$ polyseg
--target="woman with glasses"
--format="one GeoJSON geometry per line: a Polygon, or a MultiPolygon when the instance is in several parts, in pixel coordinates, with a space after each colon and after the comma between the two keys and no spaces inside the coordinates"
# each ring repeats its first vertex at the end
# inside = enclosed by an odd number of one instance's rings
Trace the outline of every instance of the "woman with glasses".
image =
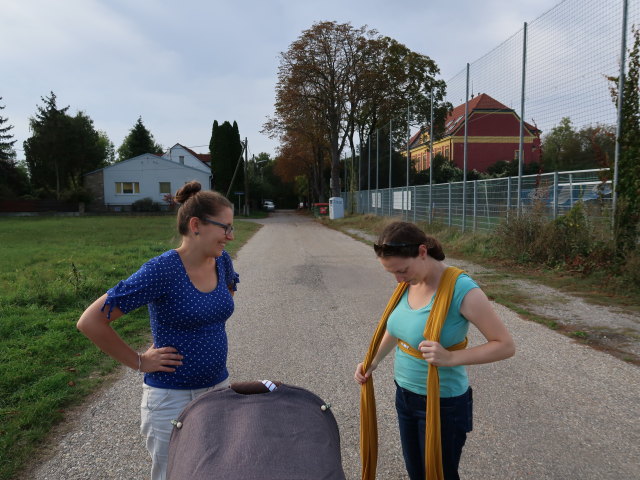
{"type": "Polygon", "coordinates": [[[176,194],[176,200],[180,205],[177,215],[177,228],[181,238],[180,246],[148,261],[135,273],[112,288],[85,310],[77,324],[78,329],[106,353],[121,363],[144,374],[143,394],[141,406],[141,431],[152,459],[152,480],[165,479],[169,441],[172,428],[172,422],[189,402],[208,390],[220,389],[228,386],[226,321],[234,311],[233,295],[239,280],[229,255],[224,249],[227,243],[233,240],[233,204],[218,192],[202,191],[200,183],[193,181],[184,185],[176,194]],[[127,345],[111,327],[110,323],[142,305],[148,306],[153,343],[144,353],[137,352],[127,345]]]}
{"type": "Polygon", "coordinates": [[[413,480],[425,478],[425,465],[435,473],[428,478],[458,479],[458,465],[467,434],[472,428],[472,393],[464,366],[498,361],[515,355],[515,346],[510,334],[495,312],[485,294],[469,276],[444,264],[445,255],[439,242],[410,222],[393,222],[384,229],[373,248],[383,268],[394,276],[398,284],[395,296],[395,308],[391,303],[387,310],[386,329],[378,330],[383,335],[376,352],[372,348],[369,366],[364,372],[364,362],[357,365],[355,380],[363,386],[385,356],[395,350],[394,377],[396,385],[396,404],[403,454],[409,477],[413,480]],[[435,397],[430,399],[439,411],[440,446],[434,438],[431,443],[435,452],[433,457],[429,456],[430,443],[425,454],[425,430],[437,431],[437,414],[434,410],[431,417],[427,417],[427,391],[436,392],[439,386],[439,408],[435,397]],[[469,323],[473,324],[487,340],[483,344],[465,348],[469,323]],[[439,314],[441,323],[436,328],[439,341],[425,340],[425,334],[430,337],[439,314]]]}

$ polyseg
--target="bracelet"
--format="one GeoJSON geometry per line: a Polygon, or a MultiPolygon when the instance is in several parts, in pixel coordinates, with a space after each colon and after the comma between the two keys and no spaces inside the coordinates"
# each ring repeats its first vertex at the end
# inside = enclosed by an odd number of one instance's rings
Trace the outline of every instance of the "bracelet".
{"type": "Polygon", "coordinates": [[[141,366],[142,362],[141,357],[142,357],[140,353],[137,353],[138,357],[138,368],[137,370],[140,374],[141,372],[141,366]]]}

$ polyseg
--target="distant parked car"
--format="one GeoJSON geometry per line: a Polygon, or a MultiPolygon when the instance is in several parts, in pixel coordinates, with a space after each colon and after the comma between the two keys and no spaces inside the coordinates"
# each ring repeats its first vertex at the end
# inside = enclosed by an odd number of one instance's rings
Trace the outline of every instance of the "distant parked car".
{"type": "Polygon", "coordinates": [[[265,200],[263,203],[263,209],[267,211],[275,211],[275,205],[273,201],[269,200],[265,200]]]}

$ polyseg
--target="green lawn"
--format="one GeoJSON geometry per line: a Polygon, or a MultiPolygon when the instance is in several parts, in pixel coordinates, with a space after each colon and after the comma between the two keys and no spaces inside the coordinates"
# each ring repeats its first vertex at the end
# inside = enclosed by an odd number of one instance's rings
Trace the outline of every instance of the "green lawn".
{"type": "MultiPolygon", "coordinates": [[[[62,418],[65,408],[79,401],[100,383],[116,365],[76,330],[75,323],[86,306],[119,281],[127,277],[148,259],[179,245],[174,216],[88,216],[84,217],[44,217],[14,218],[0,217],[0,480],[12,477],[26,461],[54,424],[62,418]]],[[[142,308],[115,322],[115,329],[135,348],[147,341],[149,334],[147,310],[142,308]]],[[[235,220],[235,241],[228,244],[227,250],[233,255],[259,227],[256,223],[235,220]]]]}

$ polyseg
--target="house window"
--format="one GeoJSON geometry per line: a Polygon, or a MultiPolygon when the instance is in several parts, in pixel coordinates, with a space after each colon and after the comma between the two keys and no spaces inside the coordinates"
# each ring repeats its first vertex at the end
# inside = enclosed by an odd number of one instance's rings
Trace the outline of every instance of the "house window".
{"type": "Polygon", "coordinates": [[[445,158],[449,159],[449,148],[447,147],[445,148],[445,152],[444,154],[445,158]]]}
{"type": "Polygon", "coordinates": [[[115,188],[116,194],[135,194],[140,193],[139,186],[139,182],[115,182],[115,188]]]}
{"type": "Polygon", "coordinates": [[[184,156],[180,155],[182,156],[179,156],[179,163],[183,165],[184,165],[184,156]]]}
{"type": "Polygon", "coordinates": [[[159,193],[162,194],[170,194],[171,192],[171,183],[169,182],[159,182],[159,193]]]}

